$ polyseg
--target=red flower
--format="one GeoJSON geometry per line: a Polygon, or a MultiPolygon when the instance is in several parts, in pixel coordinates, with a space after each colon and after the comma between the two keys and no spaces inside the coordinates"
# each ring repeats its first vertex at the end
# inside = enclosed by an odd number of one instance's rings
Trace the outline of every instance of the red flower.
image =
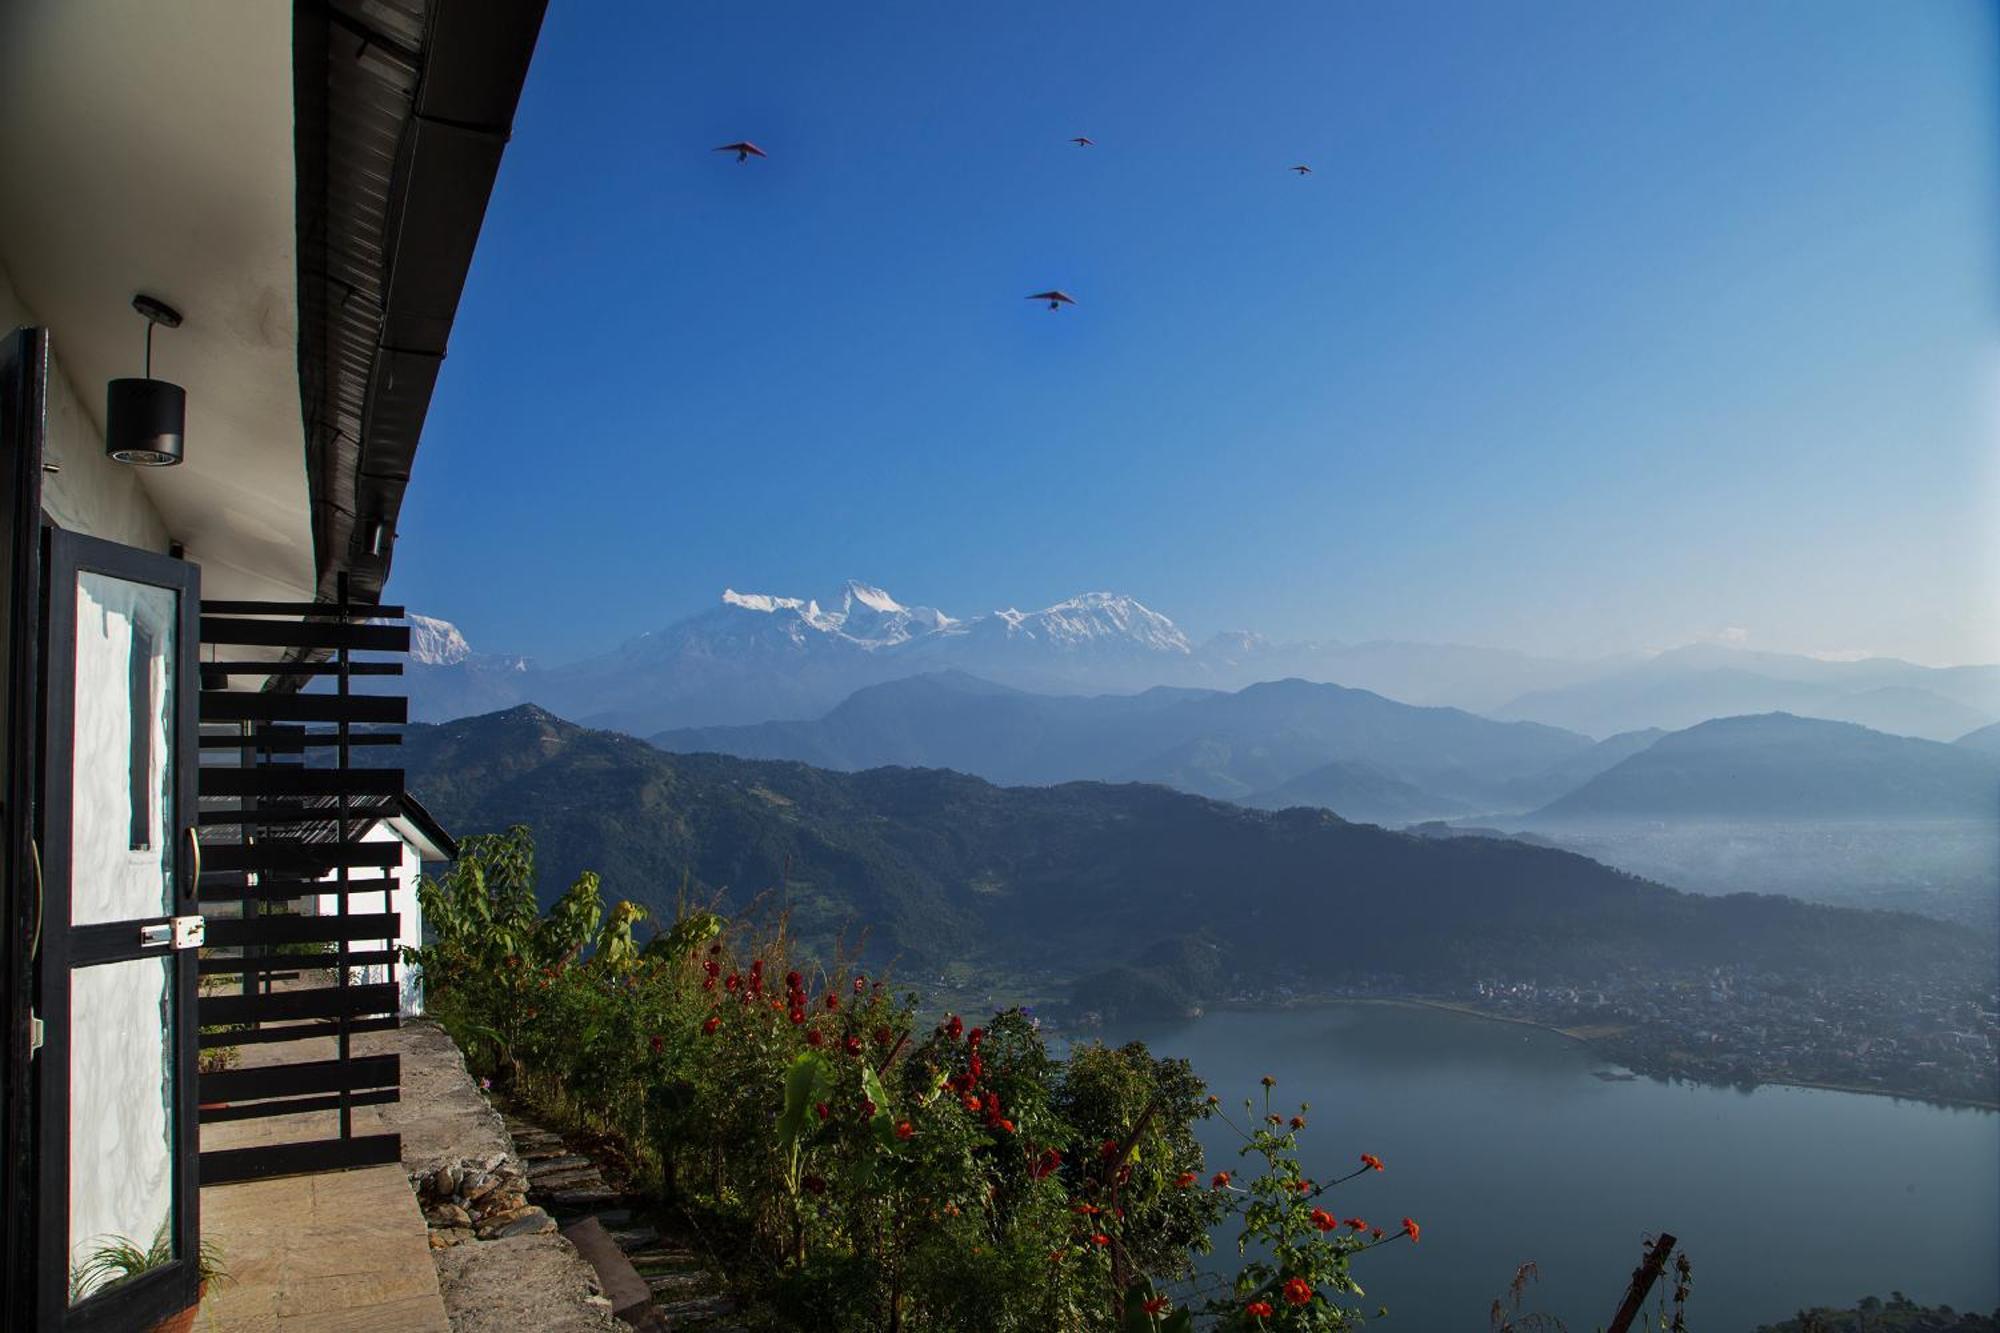
{"type": "MultiPolygon", "coordinates": [[[[1058,1168],[1061,1162],[1061,1154],[1053,1149],[1044,1149],[1030,1169],[1031,1177],[1040,1181],[1058,1168]]],[[[1007,1124],[1011,1133],[1011,1122],[1002,1122],[1007,1124]]]]}
{"type": "Polygon", "coordinates": [[[652,1053],[657,1055],[663,1051],[664,1045],[664,1040],[662,1036],[656,1034],[649,1037],[649,1046],[652,1053]]]}
{"type": "Polygon", "coordinates": [[[1323,1209],[1315,1208],[1310,1215],[1310,1220],[1315,1227],[1324,1233],[1336,1229],[1339,1225],[1339,1219],[1330,1214],[1323,1209]]]}
{"type": "Polygon", "coordinates": [[[997,1121],[997,1127],[1003,1131],[1010,1134],[1016,1132],[1016,1128],[1015,1123],[1010,1119],[1006,1118],[1002,1118],[997,1121]]]}
{"type": "Polygon", "coordinates": [[[1384,1235],[1383,1230],[1379,1228],[1372,1228],[1370,1233],[1373,1239],[1378,1241],[1382,1239],[1384,1235]]]}
{"type": "Polygon", "coordinates": [[[716,986],[716,981],[715,977],[711,976],[704,980],[703,987],[704,991],[713,991],[716,986]]]}
{"type": "Polygon", "coordinates": [[[1284,1284],[1283,1293],[1288,1303],[1297,1306],[1308,1304],[1312,1299],[1314,1293],[1312,1286],[1301,1277],[1292,1277],[1284,1284]]]}
{"type": "Polygon", "coordinates": [[[1265,1117],[1266,1123],[1274,1127],[1283,1123],[1282,1117],[1274,1114],[1270,1114],[1265,1117]]]}
{"type": "Polygon", "coordinates": [[[1306,1124],[1305,1119],[1301,1116],[1293,1116],[1290,1120],[1289,1125],[1292,1130],[1300,1130],[1304,1128],[1306,1124]]]}
{"type": "Polygon", "coordinates": [[[792,970],[787,973],[785,979],[788,989],[798,989],[802,984],[802,976],[798,971],[792,970]]]}
{"type": "Polygon", "coordinates": [[[985,1034],[982,1028],[974,1027],[968,1035],[969,1044],[976,1047],[981,1043],[985,1034]]]}
{"type": "Polygon", "coordinates": [[[760,976],[765,966],[763,959],[753,959],[750,970],[753,976],[760,976]]]}
{"type": "Polygon", "coordinates": [[[1346,1225],[1355,1232],[1359,1232],[1368,1229],[1368,1224],[1362,1219],[1358,1217],[1353,1217],[1346,1220],[1346,1225]]]}
{"type": "Polygon", "coordinates": [[[866,980],[864,976],[857,975],[853,982],[853,989],[856,994],[860,994],[864,991],[866,980]]]}
{"type": "Polygon", "coordinates": [[[725,979],[724,984],[725,990],[733,993],[738,989],[741,984],[741,979],[737,974],[731,973],[725,979]]]}
{"type": "Polygon", "coordinates": [[[1049,1259],[1050,1263],[1061,1263],[1065,1257],[1065,1252],[1061,1250],[1055,1250],[1050,1252],[1049,1259]]]}
{"type": "Polygon", "coordinates": [[[858,1036],[851,1035],[845,1038],[844,1047],[847,1054],[858,1057],[862,1054],[862,1043],[858,1036]]]}
{"type": "Polygon", "coordinates": [[[898,1139],[907,1140],[913,1137],[914,1131],[913,1125],[907,1119],[898,1123],[895,1127],[895,1133],[898,1139]]]}
{"type": "Polygon", "coordinates": [[[829,1011],[837,1011],[840,1006],[839,996],[831,992],[827,992],[824,997],[825,1008],[829,1011]]]}
{"type": "Polygon", "coordinates": [[[948,1016],[944,1029],[945,1033],[951,1040],[956,1041],[962,1034],[964,1027],[962,1020],[956,1014],[948,1016]]]}
{"type": "Polygon", "coordinates": [[[719,964],[712,959],[703,962],[703,970],[708,976],[713,977],[719,975],[719,964]]]}
{"type": "Polygon", "coordinates": [[[1184,1171],[1178,1176],[1177,1186],[1183,1189],[1190,1188],[1196,1184],[1198,1178],[1197,1173],[1190,1171],[1184,1171]]]}
{"type": "Polygon", "coordinates": [[[1385,1169],[1382,1160],[1374,1154],[1363,1154],[1360,1160],[1365,1168],[1380,1172],[1385,1169]]]}
{"type": "Polygon", "coordinates": [[[876,1103],[871,1099],[864,1097],[861,1104],[863,1118],[866,1119],[874,1116],[878,1108],[876,1103]]]}
{"type": "Polygon", "coordinates": [[[830,1106],[824,1101],[815,1102],[815,1112],[818,1118],[823,1121],[830,1117],[830,1106]]]}
{"type": "Polygon", "coordinates": [[[893,1034],[887,1026],[877,1027],[874,1035],[874,1039],[878,1045],[886,1047],[892,1044],[894,1039],[893,1034]]]}
{"type": "Polygon", "coordinates": [[[1418,1223],[1409,1217],[1404,1217],[1401,1228],[1403,1234],[1407,1235],[1414,1243],[1418,1242],[1420,1237],[1420,1227],[1418,1223]]]}
{"type": "Polygon", "coordinates": [[[1245,1314],[1255,1318],[1267,1318],[1273,1314],[1273,1307],[1267,1302],[1259,1300],[1251,1302],[1245,1306],[1245,1314]]]}
{"type": "Polygon", "coordinates": [[[1312,1188],[1311,1182],[1306,1180],[1297,1180],[1292,1183],[1292,1187],[1297,1192],[1301,1194],[1305,1194],[1310,1192],[1312,1188]]]}
{"type": "Polygon", "coordinates": [[[711,1035],[715,1033],[721,1025],[718,1017],[711,1016],[703,1023],[702,1028],[703,1033],[711,1035]]]}
{"type": "Polygon", "coordinates": [[[798,1008],[789,1009],[788,1017],[793,1025],[802,1025],[805,1020],[805,1014],[803,1010],[798,1008]]]}
{"type": "Polygon", "coordinates": [[[1099,1214],[1101,1210],[1098,1206],[1087,1203],[1080,1203],[1073,1206],[1072,1211],[1080,1215],[1090,1216],[1099,1214]]]}
{"type": "Polygon", "coordinates": [[[1105,1233],[1095,1233],[1091,1238],[1093,1244],[1101,1247],[1110,1245],[1110,1238],[1105,1233]]]}
{"type": "Polygon", "coordinates": [[[1226,1170],[1215,1174],[1211,1181],[1211,1189],[1224,1189],[1230,1184],[1231,1173],[1226,1170]]]}
{"type": "Polygon", "coordinates": [[[976,1095],[968,1094],[963,1097],[963,1104],[968,1112],[975,1114],[981,1113],[983,1106],[981,1100],[976,1095]]]}
{"type": "Polygon", "coordinates": [[[1120,1155],[1121,1146],[1116,1140],[1106,1139],[1101,1143],[1100,1154],[1103,1159],[1108,1161],[1120,1155]]]}
{"type": "Polygon", "coordinates": [[[816,1048],[822,1046],[824,1039],[823,1035],[819,1029],[813,1029],[808,1031],[806,1038],[807,1043],[811,1046],[816,1048]]]}
{"type": "Polygon", "coordinates": [[[1142,1309],[1149,1315],[1158,1315],[1166,1311],[1170,1305],[1170,1299],[1164,1296],[1158,1296],[1143,1300],[1142,1309]]]}
{"type": "Polygon", "coordinates": [[[975,1082],[983,1075],[983,1062],[980,1056],[976,1053],[971,1056],[968,1067],[968,1075],[971,1082],[975,1082]]]}

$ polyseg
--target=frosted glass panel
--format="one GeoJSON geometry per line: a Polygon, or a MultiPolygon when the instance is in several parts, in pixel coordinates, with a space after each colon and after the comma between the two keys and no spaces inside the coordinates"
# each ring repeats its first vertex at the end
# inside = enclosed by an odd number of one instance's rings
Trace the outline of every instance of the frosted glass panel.
{"type": "Polygon", "coordinates": [[[73,752],[72,923],[82,924],[163,916],[173,911],[174,813],[172,805],[175,634],[178,624],[176,592],[85,570],[78,575],[73,752]]]}
{"type": "Polygon", "coordinates": [[[70,1205],[69,1243],[72,1304],[145,1268],[172,1260],[174,1047],[173,1036],[173,958],[139,959],[80,968],[71,974],[71,1085],[69,1155],[70,1205]],[[109,1262],[104,1258],[125,1246],[135,1254],[109,1262]]]}

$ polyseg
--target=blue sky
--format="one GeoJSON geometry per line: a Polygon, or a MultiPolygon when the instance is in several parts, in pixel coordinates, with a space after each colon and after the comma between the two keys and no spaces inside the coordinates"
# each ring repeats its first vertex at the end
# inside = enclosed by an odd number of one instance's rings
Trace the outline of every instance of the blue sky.
{"type": "Polygon", "coordinates": [[[711,604],[723,588],[821,596],[852,575],[960,616],[1104,587],[1133,594],[1196,633],[1246,626],[1280,637],[1414,638],[1576,654],[1655,648],[1721,634],[1772,650],[1891,653],[1930,662],[2000,661],[2000,472],[1999,148],[1994,8],[1970,3],[1479,4],[773,4],[731,3],[551,5],[458,319],[405,508],[391,596],[461,623],[477,647],[574,658],[711,604]],[[772,154],[742,165],[710,148],[742,137],[772,154]],[[1057,314],[1021,298],[1053,285],[1079,300],[1057,314]]]}

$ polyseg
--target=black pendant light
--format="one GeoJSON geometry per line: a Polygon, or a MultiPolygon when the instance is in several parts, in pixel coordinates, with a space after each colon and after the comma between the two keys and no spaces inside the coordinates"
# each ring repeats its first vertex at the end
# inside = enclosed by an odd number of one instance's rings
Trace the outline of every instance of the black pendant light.
{"type": "Polygon", "coordinates": [[[106,418],[106,454],[118,462],[144,466],[172,466],[183,460],[186,395],[182,386],[150,377],[152,332],[156,324],[175,329],[183,323],[181,313],[157,299],[141,293],[133,298],[133,307],[146,321],[145,377],[122,378],[109,381],[106,418]]]}

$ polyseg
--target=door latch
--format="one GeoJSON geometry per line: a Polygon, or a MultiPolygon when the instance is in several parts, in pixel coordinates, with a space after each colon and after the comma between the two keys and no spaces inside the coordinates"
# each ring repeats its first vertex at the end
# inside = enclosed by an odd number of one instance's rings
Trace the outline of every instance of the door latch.
{"type": "Polygon", "coordinates": [[[141,926],[139,932],[139,942],[141,947],[149,948],[166,946],[172,941],[174,930],[172,923],[163,922],[141,926]]]}
{"type": "Polygon", "coordinates": [[[205,918],[199,915],[188,915],[174,918],[172,923],[173,929],[173,946],[177,950],[201,947],[205,942],[205,918]]]}

